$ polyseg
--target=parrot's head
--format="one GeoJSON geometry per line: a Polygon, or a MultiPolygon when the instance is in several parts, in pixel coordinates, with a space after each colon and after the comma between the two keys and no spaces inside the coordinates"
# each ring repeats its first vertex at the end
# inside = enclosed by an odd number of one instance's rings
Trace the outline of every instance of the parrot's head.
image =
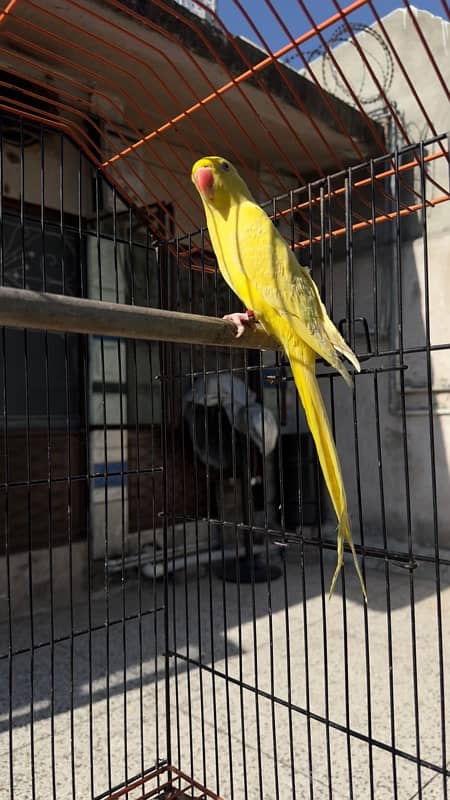
{"type": "Polygon", "coordinates": [[[219,210],[229,208],[231,201],[239,202],[244,199],[252,199],[249,189],[229,160],[219,156],[208,156],[200,159],[192,166],[191,178],[205,206],[219,210]]]}

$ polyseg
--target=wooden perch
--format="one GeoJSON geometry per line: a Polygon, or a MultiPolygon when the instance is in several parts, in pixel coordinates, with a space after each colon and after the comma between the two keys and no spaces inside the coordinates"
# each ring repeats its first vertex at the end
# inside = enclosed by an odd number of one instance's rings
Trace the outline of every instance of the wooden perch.
{"type": "Polygon", "coordinates": [[[235,327],[232,322],[218,318],[80,298],[13,288],[0,289],[0,326],[38,329],[70,333],[93,334],[145,340],[152,340],[185,344],[270,350],[279,349],[280,345],[258,326],[247,329],[242,337],[237,339],[235,335],[235,327]]]}

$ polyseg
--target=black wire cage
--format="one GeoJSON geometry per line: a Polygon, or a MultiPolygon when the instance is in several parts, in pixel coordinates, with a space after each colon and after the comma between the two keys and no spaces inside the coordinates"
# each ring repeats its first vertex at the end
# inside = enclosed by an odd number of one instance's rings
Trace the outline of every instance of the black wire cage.
{"type": "Polygon", "coordinates": [[[204,230],[175,236],[173,207],[154,207],[152,228],[63,133],[22,118],[14,126],[18,194],[14,199],[6,186],[10,118],[2,117],[1,254],[1,351],[0,513],[1,581],[0,725],[2,793],[9,798],[261,798],[447,798],[449,773],[447,748],[449,555],[447,410],[449,345],[442,288],[429,264],[436,261],[433,238],[449,193],[448,169],[432,172],[433,154],[448,153],[447,135],[397,150],[276,197],[266,208],[314,277],[330,314],[362,360],[351,392],[337,375],[318,362],[319,382],[328,407],[348,491],[354,537],[369,593],[367,606],[349,560],[332,600],[326,598],[335,561],[335,523],[287,363],[277,351],[180,342],[178,312],[219,317],[238,306],[219,274],[204,230]],[[80,300],[104,304],[168,310],[172,332],[160,337],[111,328],[110,336],[83,317],[80,300]],[[39,192],[28,192],[27,139],[40,153],[39,192]],[[22,289],[55,305],[33,322],[26,315],[22,289]],[[48,209],[45,195],[51,180],[57,182],[59,207],[48,209]]]}

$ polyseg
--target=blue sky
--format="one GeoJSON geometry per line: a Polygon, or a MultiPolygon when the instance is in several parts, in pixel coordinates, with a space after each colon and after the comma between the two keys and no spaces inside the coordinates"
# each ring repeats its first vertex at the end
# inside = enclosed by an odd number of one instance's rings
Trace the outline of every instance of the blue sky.
{"type": "MultiPolygon", "coordinates": [[[[242,5],[258,26],[270,47],[275,50],[287,43],[287,35],[281,28],[264,0],[241,0],[242,5]]],[[[231,32],[235,34],[243,35],[262,46],[255,33],[248,24],[235,4],[232,0],[218,0],[218,14],[231,32]]],[[[297,0],[272,0],[274,5],[294,37],[310,30],[311,25],[305,16],[297,0]]],[[[332,0],[316,0],[307,4],[311,13],[317,23],[321,22],[337,12],[332,0]]],[[[440,0],[417,0],[414,4],[418,7],[443,17],[444,11],[440,0]]],[[[403,7],[401,0],[375,0],[374,4],[379,14],[383,16],[398,7],[403,7]]],[[[365,6],[348,17],[349,21],[366,24],[371,24],[373,19],[369,8],[365,6]]],[[[303,48],[305,54],[309,54],[317,44],[317,40],[306,43],[303,48]]],[[[291,65],[301,67],[299,59],[291,65]]],[[[341,0],[341,6],[345,7],[348,3],[341,0]]],[[[328,38],[332,35],[332,29],[329,29],[328,38]]]]}

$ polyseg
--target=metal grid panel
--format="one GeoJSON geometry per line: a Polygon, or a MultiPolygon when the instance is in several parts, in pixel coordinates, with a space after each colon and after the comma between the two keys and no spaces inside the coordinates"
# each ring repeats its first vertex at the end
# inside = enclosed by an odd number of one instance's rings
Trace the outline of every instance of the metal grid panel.
{"type": "MultiPolygon", "coordinates": [[[[314,490],[304,465],[309,455],[301,409],[295,410],[295,461],[285,459],[281,436],[274,453],[258,455],[249,414],[255,393],[263,407],[274,411],[281,429],[287,406],[295,404],[294,394],[285,394],[291,378],[286,366],[266,355],[240,357],[187,351],[179,356],[177,376],[168,386],[176,395],[179,379],[212,383],[224,406],[230,402],[223,376],[244,384],[246,423],[241,437],[239,420],[231,418],[231,489],[225,490],[230,432],[226,413],[210,420],[205,393],[203,421],[207,467],[208,497],[214,496],[206,518],[210,544],[217,535],[221,560],[210,545],[208,563],[198,562],[184,577],[184,596],[179,584],[172,585],[172,653],[175,682],[172,692],[173,743],[181,761],[191,759],[201,740],[204,776],[214,775],[219,791],[229,797],[404,797],[424,796],[428,782],[439,797],[448,794],[446,702],[446,667],[448,551],[439,538],[446,531],[445,472],[439,476],[444,432],[439,423],[436,395],[440,365],[449,347],[430,304],[430,286],[436,279],[430,272],[430,209],[415,217],[414,231],[400,213],[401,163],[410,159],[409,148],[274,200],[269,209],[275,218],[282,213],[293,245],[309,230],[308,250],[299,257],[309,264],[328,306],[355,346],[363,365],[351,398],[341,392],[340,379],[323,368],[319,371],[351,495],[353,525],[357,530],[370,603],[365,607],[354,572],[346,573],[340,587],[342,602],[325,600],[333,567],[334,532],[323,492],[314,490]],[[385,225],[358,225],[359,198],[355,191],[363,171],[373,179],[364,181],[364,204],[386,203],[385,225]],[[336,215],[345,214],[345,246],[330,233],[336,215]],[[424,287],[425,304],[419,310],[410,290],[417,281],[424,287]],[[293,481],[290,470],[295,469],[297,515],[288,514],[293,481]],[[385,194],[373,175],[385,171],[392,195],[385,194]],[[315,525],[305,520],[307,501],[316,503],[315,525]],[[434,699],[433,723],[428,720],[425,697],[434,699]],[[411,236],[415,243],[415,260],[408,249],[411,236]],[[419,475],[413,463],[424,459],[419,475]],[[344,185],[344,192],[333,192],[333,185],[344,185]],[[222,448],[222,458],[215,459],[216,447],[222,448]],[[273,497],[273,474],[279,490],[273,497]]],[[[217,277],[205,259],[201,277],[203,292],[194,290],[179,292],[176,308],[186,307],[208,313],[217,277]]],[[[417,165],[412,183],[422,209],[432,188],[423,160],[429,141],[414,148],[417,165]]],[[[176,242],[180,252],[188,242],[192,253],[204,252],[200,236],[176,242]]],[[[242,412],[236,400],[234,415],[242,412]]]]}
{"type": "MultiPolygon", "coordinates": [[[[325,175],[390,149],[393,144],[413,144],[418,138],[390,93],[393,67],[400,83],[398,92],[410,96],[409,103],[430,137],[440,133],[424,92],[417,88],[399,44],[373,2],[358,0],[344,8],[335,0],[331,2],[332,15],[319,21],[304,2],[297,0],[299,24],[306,30],[301,36],[290,30],[275,2],[264,0],[264,10],[277,32],[281,30],[286,44],[273,53],[249,7],[233,0],[234,11],[256,42],[256,47],[229,32],[220,17],[205,4],[197,3],[216,24],[210,25],[175,2],[152,0],[143,7],[132,0],[87,3],[80,0],[65,0],[63,5],[35,0],[15,0],[7,5],[0,20],[3,49],[8,68],[0,79],[0,105],[3,110],[48,123],[68,133],[132,203],[139,206],[151,225],[157,224],[155,211],[166,191],[168,175],[176,188],[178,206],[184,211],[171,221],[184,233],[197,227],[198,199],[192,198],[189,183],[181,177],[187,166],[183,148],[194,161],[200,151],[213,153],[220,149],[245,171],[247,159],[256,158],[273,183],[272,191],[258,173],[252,177],[261,200],[307,182],[312,174],[325,175]],[[358,68],[354,76],[337,44],[345,39],[358,68]],[[359,90],[362,79],[376,103],[367,107],[365,95],[359,90]],[[364,37],[369,29],[379,50],[372,54],[364,37]],[[285,62],[291,58],[303,73],[289,68],[285,62]],[[260,91],[258,100],[249,90],[250,83],[260,91]]],[[[407,0],[402,5],[404,23],[408,25],[412,53],[423,62],[442,104],[448,103],[448,75],[433,53],[434,47],[407,0]]],[[[448,20],[448,4],[442,0],[442,16],[448,20]]]]}
{"type": "MultiPolygon", "coordinates": [[[[119,96],[136,110],[139,91],[155,102],[148,85],[135,89],[163,9],[205,43],[202,25],[171,5],[152,1],[150,16],[137,15],[132,3],[108,2],[103,9],[67,0],[66,17],[49,3],[10,2],[0,17],[1,32],[19,90],[11,99],[11,80],[2,76],[0,285],[39,292],[40,331],[25,313],[25,299],[17,295],[1,334],[0,532],[1,568],[1,781],[13,798],[157,796],[361,798],[448,797],[447,709],[449,568],[447,439],[448,341],[440,233],[446,231],[445,202],[449,198],[448,135],[440,135],[373,4],[360,1],[319,26],[300,2],[312,30],[296,38],[283,26],[289,43],[277,53],[257,57],[224,35],[241,60],[225,79],[192,96],[190,105],[173,98],[177,112],[152,129],[150,117],[136,126],[133,150],[113,112],[118,106],[105,65],[114,70],[119,96]],[[284,128],[275,150],[285,168],[274,172],[267,152],[258,155],[273,184],[254,178],[267,210],[314,277],[327,308],[361,358],[363,369],[349,395],[337,376],[319,364],[319,376],[345,472],[356,542],[370,598],[365,606],[352,570],[345,570],[332,603],[326,597],[335,558],[335,530],[314,453],[286,363],[273,351],[204,346],[194,334],[180,346],[177,312],[219,316],[237,307],[220,277],[205,230],[199,230],[189,178],[170,171],[179,194],[179,205],[161,201],[161,184],[152,167],[140,172],[142,149],[215,104],[233,117],[233,98],[252,78],[284,128]],[[344,161],[335,147],[326,170],[303,147],[301,171],[279,142],[288,140],[293,127],[263,75],[271,67],[313,127],[318,124],[280,60],[295,52],[310,65],[301,47],[317,39],[356,116],[331,99],[316,72],[309,76],[349,150],[344,161]],[[339,22],[364,60],[351,16],[360,6],[370,10],[430,135],[416,142],[369,64],[366,69],[386,105],[381,124],[369,117],[323,33],[339,22]],[[78,297],[123,305],[166,309],[174,313],[159,342],[128,318],[129,338],[117,327],[111,337],[90,318],[77,319],[78,297]],[[102,82],[101,132],[83,102],[74,110],[74,94],[95,80],[102,82]],[[59,74],[57,99],[28,68],[46,51],[49,75],[59,74]],[[121,34],[108,53],[102,52],[94,26],[121,34]],[[67,327],[50,319],[46,293],[54,293],[54,312],[67,313],[67,327]],[[55,34],[56,21],[67,26],[64,53],[55,34]],[[30,140],[39,163],[31,185],[30,140]],[[120,11],[123,27],[113,24],[105,8],[120,11]],[[136,75],[122,65],[131,56],[136,75]],[[129,28],[142,23],[141,39],[129,28]]],[[[431,80],[448,93],[445,78],[408,3],[403,4],[418,47],[428,55],[431,80]]],[[[230,328],[202,320],[203,329],[225,345],[230,328]]],[[[243,125],[239,130],[242,144],[259,144],[243,125]]],[[[206,135],[205,148],[220,125],[218,114],[206,135]]],[[[243,161],[235,140],[227,140],[227,151],[243,161]]],[[[276,5],[265,2],[281,25],[276,5]]]]}
{"type": "MultiPolygon", "coordinates": [[[[319,374],[346,474],[356,538],[369,593],[369,606],[363,604],[353,571],[343,574],[337,597],[329,604],[326,595],[334,560],[334,532],[317,465],[285,362],[273,353],[43,332],[32,352],[34,331],[2,330],[2,534],[5,590],[1,657],[5,767],[10,797],[78,797],[130,792],[152,762],[167,758],[221,797],[312,796],[424,796],[428,783],[445,797],[448,786],[446,746],[448,555],[445,540],[446,521],[444,445],[437,388],[449,347],[429,300],[434,278],[429,269],[430,184],[424,163],[434,139],[274,199],[269,211],[282,216],[294,245],[308,229],[307,259],[329,309],[353,342],[364,364],[352,396],[341,391],[338,376],[320,366],[319,374]],[[414,217],[400,214],[401,167],[413,157],[418,208],[414,217]],[[386,205],[384,225],[358,226],[358,202],[375,205],[377,193],[386,205]],[[396,215],[378,180],[364,180],[364,200],[353,198],[363,170],[370,176],[384,172],[398,206],[396,215]],[[86,486],[79,542],[73,528],[78,484],[86,486]],[[409,289],[413,281],[423,282],[425,302],[420,310],[409,289]],[[342,212],[346,222],[345,237],[327,235],[342,212]],[[43,519],[33,499],[37,486],[45,498],[43,519]],[[26,506],[19,545],[16,505],[26,506]],[[416,472],[418,422],[424,470],[416,472]],[[85,402],[80,417],[71,376],[85,402]],[[25,451],[15,446],[18,425],[25,437],[25,451]],[[65,510],[57,515],[59,487],[66,498],[65,510]],[[30,354],[45,366],[33,373],[30,354]],[[75,337],[80,360],[73,357],[71,337],[75,337]],[[412,233],[416,258],[407,251],[412,233]],[[431,537],[420,531],[426,518],[431,537]]],[[[35,238],[35,208],[4,206],[2,281],[8,287],[42,279],[39,289],[71,291],[66,243],[79,236],[85,295],[143,305],[160,301],[175,312],[221,315],[237,303],[216,272],[203,232],[166,241],[155,251],[132,211],[99,215],[101,176],[80,158],[78,217],[37,214],[39,237],[48,237],[55,225],[60,246],[29,250],[28,223],[35,238]],[[92,177],[96,209],[88,225],[82,212],[82,183],[92,177]],[[10,260],[5,235],[11,217],[19,232],[20,247],[10,260]],[[112,287],[105,280],[110,263],[114,264],[112,287]]],[[[73,145],[60,138],[61,183],[64,179],[64,152],[73,145]]],[[[51,130],[40,129],[43,151],[51,130]]]]}

